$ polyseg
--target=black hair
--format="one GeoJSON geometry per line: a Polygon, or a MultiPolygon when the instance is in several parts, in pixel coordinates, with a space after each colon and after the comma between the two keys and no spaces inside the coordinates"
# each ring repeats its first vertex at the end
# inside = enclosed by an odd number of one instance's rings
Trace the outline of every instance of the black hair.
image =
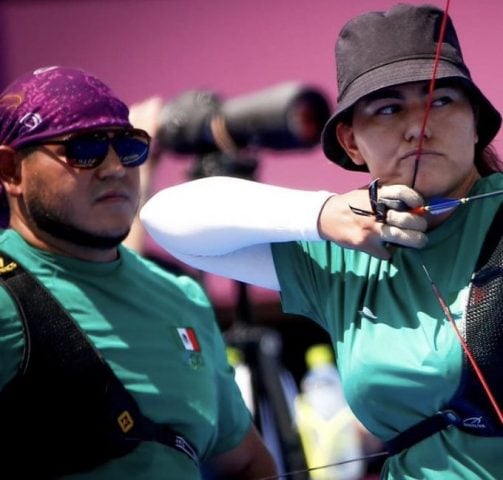
{"type": "Polygon", "coordinates": [[[491,144],[480,150],[476,148],[475,153],[475,160],[474,162],[478,172],[482,177],[487,176],[493,173],[503,172],[503,163],[501,159],[492,145],[491,144]]]}

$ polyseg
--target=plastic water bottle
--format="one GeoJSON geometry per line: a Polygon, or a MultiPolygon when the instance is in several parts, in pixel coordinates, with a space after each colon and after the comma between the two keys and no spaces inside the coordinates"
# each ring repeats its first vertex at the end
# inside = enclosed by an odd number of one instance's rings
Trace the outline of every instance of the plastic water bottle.
{"type": "Polygon", "coordinates": [[[301,392],[296,399],[295,404],[297,426],[299,431],[308,467],[316,469],[310,472],[310,477],[314,480],[354,480],[361,479],[364,473],[365,463],[361,460],[324,468],[317,468],[359,458],[363,455],[357,421],[346,403],[337,370],[334,364],[332,351],[329,345],[322,344],[313,346],[307,350],[306,355],[307,372],[301,382],[301,392]]]}
{"type": "Polygon", "coordinates": [[[228,361],[235,371],[235,380],[241,392],[244,401],[248,409],[253,417],[255,414],[255,405],[253,393],[251,373],[250,368],[244,363],[244,355],[242,351],[235,347],[229,346],[226,348],[228,361]]]}

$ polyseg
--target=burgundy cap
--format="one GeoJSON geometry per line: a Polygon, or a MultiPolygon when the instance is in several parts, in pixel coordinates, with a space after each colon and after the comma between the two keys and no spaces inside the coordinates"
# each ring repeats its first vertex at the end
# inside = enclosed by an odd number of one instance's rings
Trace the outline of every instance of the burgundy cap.
{"type": "Polygon", "coordinates": [[[79,69],[52,66],[38,69],[15,80],[0,95],[0,145],[8,145],[15,149],[36,141],[78,131],[104,127],[117,127],[132,128],[128,118],[129,112],[127,106],[114,95],[108,87],[95,77],[79,69]]]}

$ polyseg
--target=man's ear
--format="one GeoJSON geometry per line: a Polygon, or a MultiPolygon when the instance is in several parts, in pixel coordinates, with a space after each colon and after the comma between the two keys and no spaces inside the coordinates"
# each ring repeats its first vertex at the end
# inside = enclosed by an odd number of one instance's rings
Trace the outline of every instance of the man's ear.
{"type": "Polygon", "coordinates": [[[20,161],[16,153],[11,147],[4,145],[0,145],[0,179],[4,184],[5,187],[8,191],[10,186],[19,184],[21,177],[21,168],[20,161]]]}
{"type": "Polygon", "coordinates": [[[336,136],[340,144],[347,154],[356,165],[363,165],[366,163],[364,159],[361,154],[356,142],[354,135],[354,131],[352,126],[348,124],[340,122],[336,126],[336,136]]]}

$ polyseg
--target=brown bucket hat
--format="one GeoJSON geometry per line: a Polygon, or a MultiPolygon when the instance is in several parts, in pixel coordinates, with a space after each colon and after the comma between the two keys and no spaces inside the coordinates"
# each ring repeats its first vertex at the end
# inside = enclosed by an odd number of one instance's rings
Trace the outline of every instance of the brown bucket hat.
{"type": "MultiPolygon", "coordinates": [[[[434,60],[444,12],[436,7],[428,5],[417,6],[400,4],[385,12],[370,12],[354,18],[345,25],[339,35],[335,48],[338,88],[338,102],[335,112],[324,127],[321,140],[324,152],[327,157],[347,170],[368,171],[366,165],[358,166],[348,157],[336,138],[335,127],[343,114],[364,96],[383,88],[403,83],[430,80],[433,74],[434,60]]],[[[452,20],[448,18],[435,78],[440,79],[448,78],[458,80],[467,88],[472,98],[472,102],[478,106],[478,127],[479,147],[483,148],[489,144],[497,133],[501,125],[501,116],[473,82],[469,71],[463,60],[461,49],[452,20]]]]}

